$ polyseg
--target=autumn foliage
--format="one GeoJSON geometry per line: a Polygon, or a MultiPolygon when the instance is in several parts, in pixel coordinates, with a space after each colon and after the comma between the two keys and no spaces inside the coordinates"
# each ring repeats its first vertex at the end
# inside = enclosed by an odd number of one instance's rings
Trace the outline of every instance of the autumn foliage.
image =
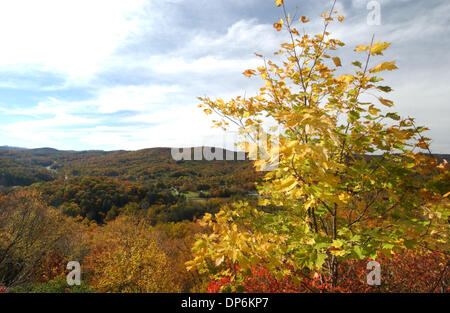
{"type": "MultiPolygon", "coordinates": [[[[422,279],[430,278],[445,292],[447,284],[435,279],[435,275],[445,280],[449,247],[449,166],[447,162],[440,162],[431,154],[430,139],[425,137],[426,127],[417,126],[413,117],[403,118],[391,110],[394,103],[383,94],[392,93],[392,88],[383,84],[382,72],[396,70],[395,60],[372,63],[385,53],[390,44],[372,39],[354,49],[356,59],[350,62],[337,57],[335,51],[346,45],[328,31],[332,21],[344,22],[344,18],[334,8],[323,14],[323,31],[316,35],[298,31],[296,27],[304,28],[310,18],[302,17],[295,22],[287,12],[283,0],[275,3],[283,10],[284,18],[274,24],[276,32],[285,31],[287,41],[275,52],[276,62],[258,54],[262,66],[244,71],[246,77],[260,77],[262,85],[254,96],[238,96],[228,101],[221,99],[199,98],[206,114],[214,114],[219,118],[213,122],[215,126],[225,128],[237,126],[268,158],[256,162],[255,167],[262,168],[268,164],[275,165],[275,169],[267,173],[258,188],[259,198],[258,206],[242,200],[223,207],[217,214],[206,214],[201,222],[209,232],[200,236],[193,247],[195,257],[187,264],[188,268],[215,277],[211,290],[223,277],[230,280],[230,291],[245,290],[249,275],[265,277],[267,285],[275,286],[291,281],[303,291],[368,291],[365,284],[360,285],[362,264],[372,258],[388,268],[383,291],[427,291],[422,279]],[[272,138],[279,135],[279,149],[272,149],[259,142],[259,138],[272,138]],[[427,275],[420,270],[430,262],[434,264],[427,275]],[[409,280],[408,271],[417,275],[409,280]],[[435,257],[443,259],[436,263],[435,257]]],[[[248,142],[244,142],[243,148],[253,147],[248,142]]]]}
{"type": "Polygon", "coordinates": [[[213,280],[209,284],[207,290],[210,293],[225,292],[233,290],[232,280],[238,280],[238,276],[242,275],[243,279],[240,286],[242,292],[255,293],[295,293],[299,292],[308,293],[320,293],[329,292],[348,293],[385,292],[406,293],[410,292],[421,293],[430,293],[437,292],[448,293],[450,289],[450,269],[447,257],[443,253],[434,252],[423,254],[417,254],[411,251],[403,251],[388,258],[382,255],[377,258],[382,265],[382,284],[378,286],[369,286],[366,279],[368,271],[366,267],[369,260],[348,261],[338,265],[342,283],[337,287],[333,287],[329,277],[315,271],[291,273],[279,279],[272,274],[263,266],[251,268],[249,273],[238,273],[234,279],[232,275],[213,280]],[[292,276],[297,276],[298,284],[293,281],[292,276]]]}
{"type": "Polygon", "coordinates": [[[183,162],[169,158],[169,150],[164,148],[129,152],[89,152],[77,153],[46,151],[0,153],[6,189],[0,189],[0,292],[105,292],[109,293],[200,292],[276,292],[286,293],[309,292],[317,293],[388,292],[449,292],[449,264],[450,178],[449,163],[431,154],[431,139],[426,137],[427,127],[416,125],[414,118],[401,116],[392,109],[395,103],[386,95],[394,90],[383,83],[382,72],[398,69],[394,61],[376,60],[387,53],[390,43],[368,38],[367,43],[353,48],[355,58],[349,61],[337,56],[336,50],[345,48],[344,43],[330,34],[329,27],[333,22],[343,23],[345,18],[332,8],[322,15],[323,31],[315,36],[304,32],[311,18],[304,16],[294,18],[289,15],[283,0],[274,2],[284,17],[274,23],[274,32],[287,39],[276,52],[273,60],[259,54],[260,66],[242,72],[249,79],[259,78],[262,83],[256,94],[236,97],[231,100],[200,98],[204,113],[216,115],[214,126],[226,129],[235,126],[249,138],[241,144],[250,153],[255,143],[266,160],[230,162],[183,162]],[[82,268],[82,284],[71,288],[65,287],[66,263],[78,260],[82,268]],[[367,263],[373,260],[381,265],[381,284],[372,286],[367,283],[367,263]],[[262,138],[279,138],[278,150],[271,145],[259,145],[262,138]],[[274,166],[270,172],[256,172],[268,164],[274,166]],[[56,172],[44,171],[43,166],[53,166],[56,172]],[[21,188],[12,184],[27,185],[33,185],[21,188]]]}
{"type": "Polygon", "coordinates": [[[200,231],[199,226],[192,222],[170,223],[152,226],[148,218],[123,215],[103,225],[63,215],[61,211],[52,207],[48,207],[37,192],[21,190],[0,199],[0,292],[150,292],[187,292],[203,282],[198,276],[186,271],[184,263],[191,258],[190,248],[194,239],[194,234],[200,231]],[[69,287],[66,282],[67,269],[65,264],[75,259],[81,263],[83,284],[79,286],[69,287]]]}

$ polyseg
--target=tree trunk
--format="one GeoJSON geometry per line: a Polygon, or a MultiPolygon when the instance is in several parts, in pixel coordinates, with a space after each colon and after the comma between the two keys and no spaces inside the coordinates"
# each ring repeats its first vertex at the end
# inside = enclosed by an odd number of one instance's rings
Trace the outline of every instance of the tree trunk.
{"type": "Polygon", "coordinates": [[[338,277],[338,262],[336,256],[333,255],[331,259],[330,269],[331,283],[332,287],[337,287],[338,277]]]}

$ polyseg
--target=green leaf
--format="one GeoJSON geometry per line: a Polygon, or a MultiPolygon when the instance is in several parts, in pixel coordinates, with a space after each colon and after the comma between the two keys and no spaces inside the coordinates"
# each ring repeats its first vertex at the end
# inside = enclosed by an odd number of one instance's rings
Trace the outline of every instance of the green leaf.
{"type": "Polygon", "coordinates": [[[353,110],[349,112],[348,122],[352,123],[360,118],[360,113],[357,111],[353,110]]]}
{"type": "Polygon", "coordinates": [[[344,241],[339,239],[335,239],[334,241],[333,239],[332,246],[337,247],[342,247],[344,243],[344,241]]]}
{"type": "Polygon", "coordinates": [[[421,132],[423,132],[429,130],[429,128],[420,126],[416,128],[416,131],[420,133],[421,132]]]}
{"type": "Polygon", "coordinates": [[[358,257],[360,259],[366,258],[365,257],[365,256],[363,248],[360,246],[355,246],[353,250],[358,257]]]}
{"type": "Polygon", "coordinates": [[[370,78],[370,82],[378,82],[383,80],[383,79],[379,77],[374,76],[370,78]]]}
{"type": "Polygon", "coordinates": [[[392,112],[388,113],[385,116],[394,120],[400,120],[400,116],[396,113],[392,112]]]}
{"type": "Polygon", "coordinates": [[[384,92],[391,92],[392,90],[392,88],[388,86],[377,86],[376,88],[384,92]]]}
{"type": "Polygon", "coordinates": [[[352,62],[353,65],[358,67],[361,68],[362,66],[361,62],[357,61],[352,62]]]}
{"type": "Polygon", "coordinates": [[[317,268],[321,268],[323,264],[324,264],[327,257],[327,255],[322,253],[318,253],[316,261],[316,264],[317,268]]]}
{"type": "Polygon", "coordinates": [[[383,243],[382,246],[384,249],[393,249],[394,247],[394,245],[390,243],[383,243]]]}
{"type": "Polygon", "coordinates": [[[404,243],[405,247],[409,249],[414,249],[416,244],[416,242],[412,240],[405,240],[404,243]]]}

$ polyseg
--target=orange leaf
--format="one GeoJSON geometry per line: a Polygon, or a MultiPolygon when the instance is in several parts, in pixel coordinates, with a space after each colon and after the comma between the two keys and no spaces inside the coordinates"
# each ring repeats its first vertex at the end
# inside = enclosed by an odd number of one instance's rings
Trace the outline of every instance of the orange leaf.
{"type": "Polygon", "coordinates": [[[247,76],[245,77],[250,77],[256,73],[256,72],[255,70],[247,69],[247,70],[243,72],[243,75],[247,76]]]}
{"type": "Polygon", "coordinates": [[[274,23],[273,26],[277,31],[281,31],[282,28],[282,24],[278,23],[274,23]]]}
{"type": "Polygon", "coordinates": [[[310,21],[310,19],[309,19],[304,16],[303,15],[300,19],[301,22],[306,23],[310,21]]]}
{"type": "Polygon", "coordinates": [[[341,61],[339,57],[333,57],[332,59],[334,63],[337,67],[340,66],[342,66],[341,61]]]}

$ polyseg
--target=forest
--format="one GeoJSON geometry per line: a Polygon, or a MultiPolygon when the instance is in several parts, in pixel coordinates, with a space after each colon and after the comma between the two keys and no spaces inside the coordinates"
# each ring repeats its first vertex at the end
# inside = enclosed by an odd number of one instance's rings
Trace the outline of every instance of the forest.
{"type": "MultiPolygon", "coordinates": [[[[429,291],[430,281],[436,282],[432,290],[439,291],[442,286],[448,287],[448,274],[442,272],[447,256],[437,251],[422,256],[408,250],[390,258],[382,254],[378,257],[389,270],[390,276],[386,278],[382,288],[374,289],[364,283],[366,272],[364,260],[351,260],[339,265],[346,274],[340,279],[346,284],[337,288],[313,272],[302,273],[302,284],[288,276],[279,279],[264,266],[251,267],[248,274],[239,274],[243,280],[238,287],[234,287],[229,275],[216,279],[200,271],[186,271],[186,264],[194,258],[192,247],[200,248],[196,241],[211,233],[202,223],[202,217],[217,214],[222,208],[241,201],[272,214],[282,209],[276,205],[258,205],[258,198],[254,196],[257,184],[261,183],[263,175],[255,170],[251,161],[194,161],[178,162],[171,159],[168,150],[159,148],[133,152],[72,152],[42,149],[18,150],[2,147],[0,161],[12,165],[2,168],[2,177],[18,177],[15,182],[1,186],[0,207],[1,252],[0,269],[3,292],[208,292],[231,291],[260,292],[385,291],[418,292],[429,291]],[[67,273],[65,266],[70,260],[82,260],[83,278],[81,286],[68,286],[65,277],[67,273]],[[421,281],[413,281],[411,277],[421,277],[421,281]]],[[[442,164],[449,155],[436,155],[442,164]]],[[[380,157],[368,157],[369,161],[380,157]]]]}
{"type": "Polygon", "coordinates": [[[201,285],[202,278],[186,271],[184,264],[190,257],[190,248],[196,235],[202,231],[196,221],[207,213],[216,213],[226,203],[239,199],[248,199],[255,202],[255,182],[262,178],[249,160],[237,161],[174,161],[168,148],[157,148],[135,151],[88,151],[84,152],[62,151],[48,148],[38,149],[15,149],[8,147],[0,147],[0,163],[9,165],[1,168],[1,219],[0,226],[2,237],[0,268],[2,285],[8,286],[8,292],[62,292],[67,289],[65,264],[71,260],[82,260],[84,277],[82,285],[68,288],[72,292],[91,292],[95,291],[116,292],[158,292],[193,291],[201,285]],[[100,281],[112,273],[103,272],[100,276],[95,269],[115,268],[113,259],[109,265],[101,263],[108,253],[117,254],[117,258],[123,259],[123,270],[136,271],[135,275],[142,275],[140,268],[158,260],[158,274],[153,283],[143,281],[156,274],[154,270],[147,273],[137,283],[139,287],[121,285],[120,281],[101,287],[100,281]],[[119,250],[130,244],[137,249],[151,249],[142,259],[134,260],[136,268],[130,268],[131,251],[119,250]]]}
{"type": "Polygon", "coordinates": [[[273,25],[275,33],[287,32],[287,42],[277,49],[275,62],[257,53],[265,65],[242,72],[249,79],[259,79],[262,83],[256,95],[234,98],[228,101],[200,96],[199,105],[206,115],[215,115],[214,126],[226,129],[233,125],[271,138],[275,133],[274,127],[266,127],[265,119],[270,117],[279,129],[279,150],[265,151],[277,166],[273,171],[259,171],[264,160],[250,160],[248,146],[246,160],[178,161],[171,157],[170,148],[152,148],[134,151],[62,151],[50,148],[27,149],[0,147],[0,293],[45,292],[70,293],[250,292],[291,293],[356,293],[367,292],[448,293],[450,289],[449,251],[450,201],[450,155],[432,154],[432,139],[427,137],[428,127],[417,125],[415,118],[399,116],[393,109],[394,103],[387,98],[392,89],[383,83],[382,72],[397,70],[394,61],[375,61],[389,49],[390,43],[373,40],[354,48],[355,60],[343,60],[334,53],[345,44],[328,32],[329,23],[344,23],[344,18],[333,7],[321,16],[324,31],[312,36],[299,30],[311,20],[303,15],[295,20],[286,12],[284,0],[276,0],[275,8],[281,10],[284,17],[273,25]],[[81,263],[81,283],[69,287],[66,281],[67,265],[71,260],[81,263]],[[379,264],[382,279],[370,279],[368,264],[379,264]],[[343,66],[348,65],[348,74],[341,73],[343,66]]]}

